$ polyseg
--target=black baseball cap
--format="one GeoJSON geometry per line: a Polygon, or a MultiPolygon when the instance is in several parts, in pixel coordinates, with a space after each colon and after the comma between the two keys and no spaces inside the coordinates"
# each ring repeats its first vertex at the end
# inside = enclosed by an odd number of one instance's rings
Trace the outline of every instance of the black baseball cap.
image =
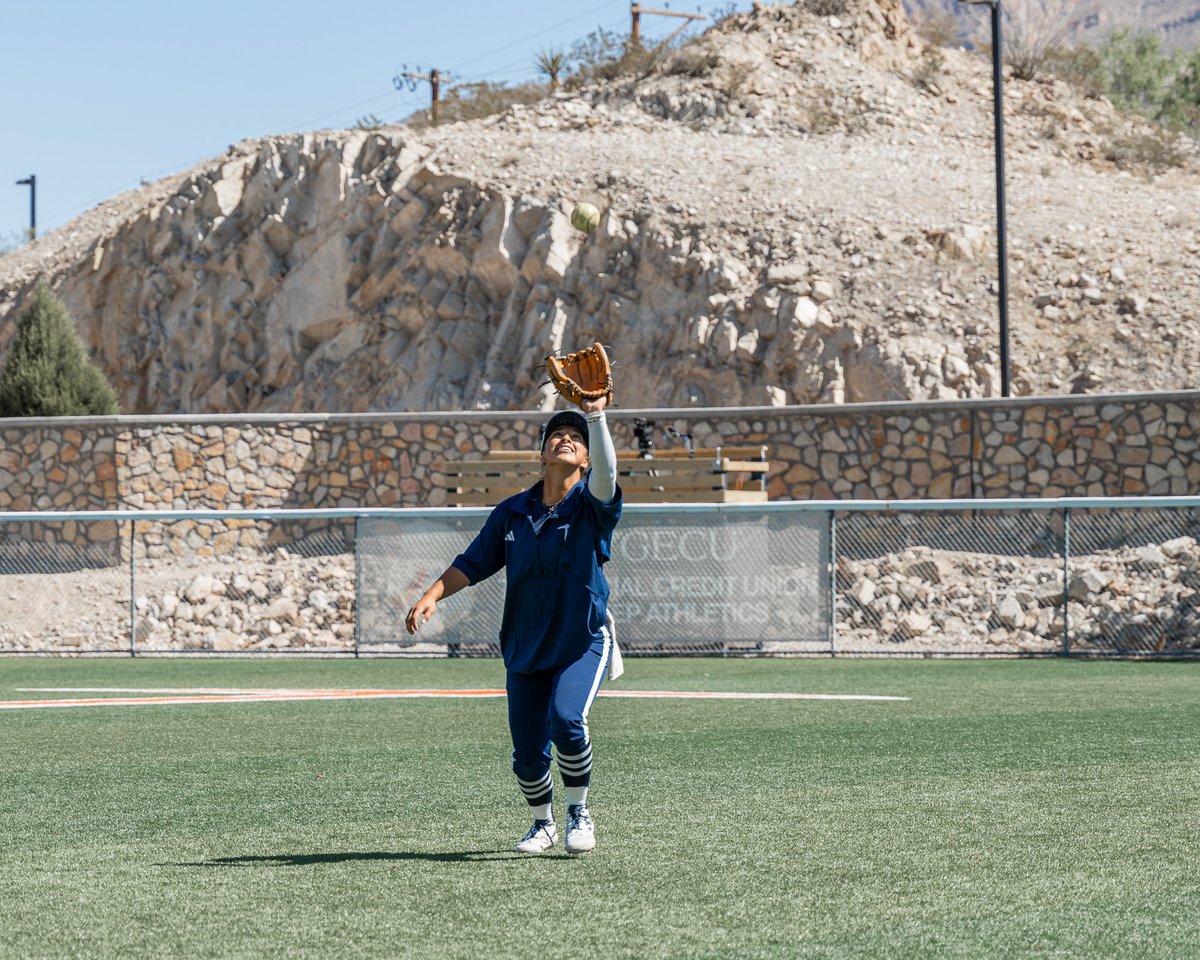
{"type": "Polygon", "coordinates": [[[562,410],[553,415],[543,428],[541,438],[541,450],[545,448],[546,441],[553,431],[563,426],[573,427],[581,433],[585,448],[588,447],[589,437],[587,422],[582,414],[573,410],[562,410]]]}

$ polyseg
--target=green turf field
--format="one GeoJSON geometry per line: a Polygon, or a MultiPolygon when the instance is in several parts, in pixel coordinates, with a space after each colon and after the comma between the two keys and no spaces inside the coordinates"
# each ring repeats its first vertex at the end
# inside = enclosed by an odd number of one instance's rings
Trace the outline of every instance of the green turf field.
{"type": "MultiPolygon", "coordinates": [[[[508,852],[528,819],[511,776],[503,700],[383,700],[0,711],[4,766],[0,784],[0,957],[604,957],[913,957],[1195,957],[1200,947],[1200,664],[1030,661],[801,661],[634,660],[614,689],[791,691],[909,696],[910,702],[598,700],[591,716],[597,764],[591,799],[599,845],[588,858],[522,858],[508,852]]],[[[41,686],[486,687],[502,684],[501,667],[489,661],[0,660],[0,700],[64,694],[14,692],[41,686]]]]}

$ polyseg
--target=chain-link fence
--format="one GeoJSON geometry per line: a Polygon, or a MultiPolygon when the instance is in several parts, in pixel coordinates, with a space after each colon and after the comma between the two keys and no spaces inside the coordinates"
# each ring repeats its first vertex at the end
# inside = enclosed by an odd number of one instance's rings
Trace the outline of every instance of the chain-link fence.
{"type": "MultiPolygon", "coordinates": [[[[605,569],[611,588],[610,609],[621,649],[629,654],[796,653],[829,651],[828,520],[823,514],[721,513],[710,508],[628,508],[615,537],[614,560],[605,569]]],[[[401,650],[416,655],[498,655],[497,630],[506,586],[503,572],[444,601],[441,612],[413,639],[397,629],[408,609],[473,538],[487,511],[458,511],[364,518],[359,525],[360,651],[401,650]]]]}
{"type": "Polygon", "coordinates": [[[1200,532],[1200,510],[1191,506],[1173,510],[1113,508],[1070,512],[1071,571],[1066,609],[1071,647],[1073,652],[1110,655],[1168,653],[1200,653],[1200,532]]]}
{"type": "Polygon", "coordinates": [[[356,645],[354,518],[282,518],[199,522],[195,519],[143,521],[138,524],[131,563],[135,652],[160,653],[228,652],[353,653],[356,645]]]}
{"type": "Polygon", "coordinates": [[[1064,556],[1061,516],[1042,512],[975,510],[928,513],[842,513],[836,514],[838,606],[834,641],[837,653],[996,653],[1053,652],[1062,646],[1062,623],[1058,612],[1063,598],[1064,556]]]}
{"type": "Polygon", "coordinates": [[[416,511],[384,516],[365,517],[359,521],[358,553],[359,563],[358,646],[360,653],[392,652],[415,656],[495,656],[500,653],[496,639],[506,582],[503,572],[442,602],[441,615],[430,620],[416,637],[408,637],[403,625],[407,610],[472,541],[487,515],[488,510],[467,509],[455,511],[416,511]]]}
{"type": "MultiPolygon", "coordinates": [[[[606,570],[619,643],[628,655],[1021,655],[1190,656],[1200,653],[1200,498],[1148,498],[1141,500],[980,501],[641,505],[626,507],[606,570]]],[[[503,572],[442,602],[439,615],[414,639],[402,628],[406,610],[474,536],[489,511],[482,509],[0,514],[0,653],[275,653],[429,656],[495,656],[505,585],[503,572]]]]}
{"type": "Polygon", "coordinates": [[[130,566],[123,562],[130,524],[107,519],[85,521],[72,518],[8,520],[0,513],[0,651],[117,652],[117,647],[129,652],[130,624],[130,566]]]}

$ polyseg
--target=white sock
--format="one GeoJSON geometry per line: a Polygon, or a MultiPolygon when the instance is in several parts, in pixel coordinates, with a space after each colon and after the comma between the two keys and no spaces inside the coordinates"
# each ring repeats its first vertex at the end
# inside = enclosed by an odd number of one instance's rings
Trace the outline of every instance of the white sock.
{"type": "Polygon", "coordinates": [[[568,806],[580,804],[586,804],[588,789],[588,785],[578,787],[564,786],[564,793],[568,806]]]}
{"type": "Polygon", "coordinates": [[[537,805],[531,805],[530,809],[535,820],[544,820],[553,821],[552,803],[537,805]]]}

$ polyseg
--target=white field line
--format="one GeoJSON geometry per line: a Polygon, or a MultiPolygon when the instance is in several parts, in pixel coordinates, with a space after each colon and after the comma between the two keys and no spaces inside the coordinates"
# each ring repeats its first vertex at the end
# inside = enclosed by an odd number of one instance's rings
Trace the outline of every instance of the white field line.
{"type": "MultiPolygon", "coordinates": [[[[108,697],[0,701],[0,710],[13,709],[44,709],[48,708],[191,704],[210,703],[241,703],[382,698],[392,699],[434,697],[504,697],[505,690],[422,690],[414,689],[386,691],[360,690],[253,690],[216,692],[180,691],[169,691],[164,695],[125,697],[114,696],[108,697]]],[[[163,692],[154,690],[139,690],[143,694],[158,694],[163,692]]],[[[67,692],[60,690],[45,690],[44,692],[67,692]]],[[[26,692],[34,692],[33,688],[25,688],[26,692]]],[[[78,692],[101,692],[94,690],[78,692]]]]}
{"type": "Polygon", "coordinates": [[[910,701],[909,697],[842,694],[746,692],[672,691],[658,691],[621,690],[617,691],[601,691],[598,696],[620,698],[715,699],[750,700],[811,700],[834,701],[888,701],[897,702],[910,701]]]}
{"type": "MultiPolygon", "coordinates": [[[[160,688],[138,687],[20,687],[12,689],[18,692],[104,693],[122,693],[156,695],[170,694],[191,695],[218,695],[238,697],[245,697],[262,695],[339,693],[354,692],[375,692],[371,691],[360,691],[348,688],[246,688],[198,687],[168,687],[160,688]]],[[[443,690],[439,688],[427,690],[400,690],[387,692],[410,693],[477,693],[483,691],[471,691],[443,690]]]]}
{"type": "MultiPolygon", "coordinates": [[[[396,690],[350,689],[250,689],[228,688],[141,688],[107,687],[43,688],[16,688],[17,692],[136,694],[138,696],[118,696],[0,701],[0,710],[114,706],[273,702],[312,700],[443,698],[498,698],[506,695],[502,689],[400,689],[396,690]]],[[[621,698],[758,700],[908,701],[907,697],[838,694],[681,691],[601,691],[599,696],[621,698]]]]}

